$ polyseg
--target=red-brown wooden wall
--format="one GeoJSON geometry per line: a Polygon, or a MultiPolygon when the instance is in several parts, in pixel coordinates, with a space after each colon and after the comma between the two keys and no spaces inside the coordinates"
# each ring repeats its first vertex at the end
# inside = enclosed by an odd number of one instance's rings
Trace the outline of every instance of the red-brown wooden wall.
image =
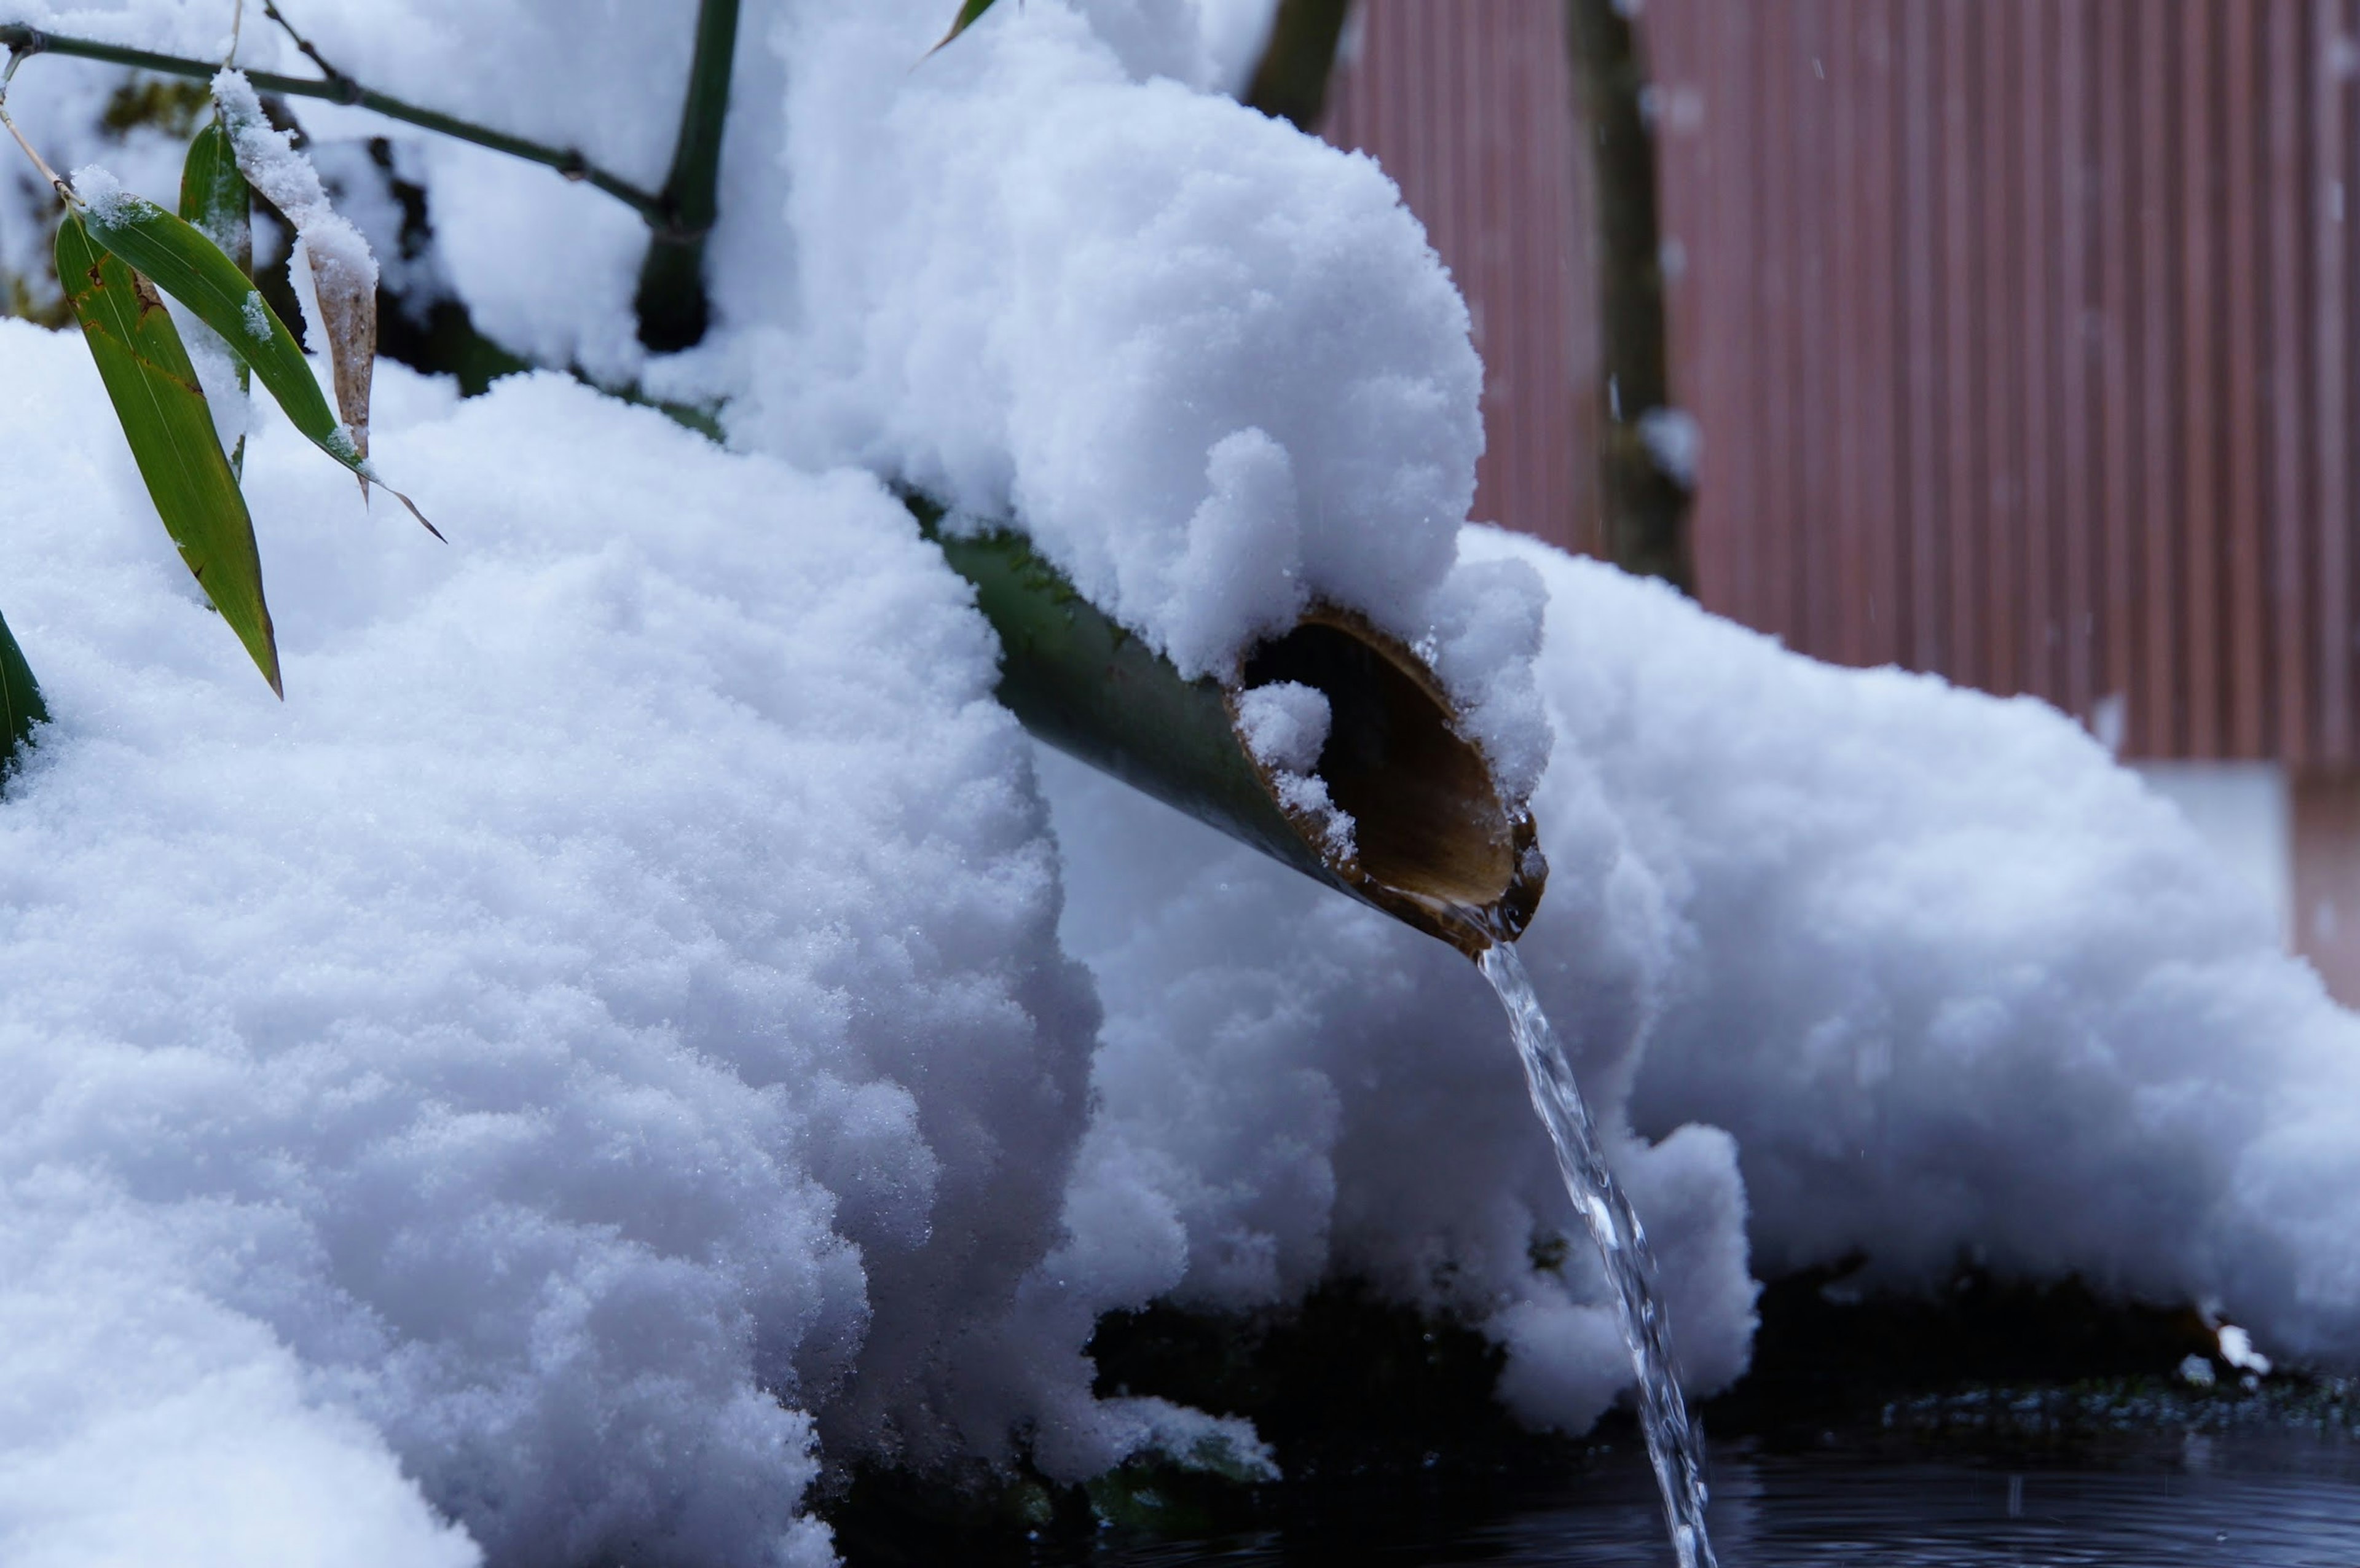
{"type": "Polygon", "coordinates": [[[1484,358],[1487,450],[1480,467],[1476,515],[1583,550],[1596,545],[1590,436],[1597,398],[1597,344],[1585,227],[1586,169],[1570,139],[1569,80],[1559,0],[1360,0],[1322,131],[1338,145],[1371,151],[1398,183],[1469,300],[1476,344],[1484,358]]]}
{"type": "MultiPolygon", "coordinates": [[[[2118,695],[2133,756],[2279,758],[2302,768],[2360,766],[2360,480],[2353,441],[2360,397],[2360,0],[1647,0],[1673,295],[1676,391],[1706,432],[1695,541],[1704,602],[1823,659],[1921,668],[1999,692],[2031,691],[2090,718],[2118,695]]],[[[1593,537],[1586,434],[1596,372],[1584,234],[1557,0],[1364,0],[1328,134],[1375,152],[1400,180],[1473,303],[1490,373],[1481,513],[1579,548],[1593,537]]]]}

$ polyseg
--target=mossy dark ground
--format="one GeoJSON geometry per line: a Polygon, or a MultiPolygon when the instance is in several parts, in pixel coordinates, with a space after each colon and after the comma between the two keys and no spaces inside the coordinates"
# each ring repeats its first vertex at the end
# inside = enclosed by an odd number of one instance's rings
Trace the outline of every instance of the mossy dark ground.
{"type": "MultiPolygon", "coordinates": [[[[1086,1488],[1059,1487],[1032,1475],[945,1479],[874,1469],[835,1477],[819,1504],[854,1568],[959,1562],[1053,1564],[1079,1562],[1104,1538],[1182,1540],[1271,1527],[1317,1537],[1344,1557],[1370,1532],[1441,1539],[1497,1511],[1502,1497],[1561,1486],[1584,1468],[1622,1462],[1640,1445],[1633,1421],[1618,1410],[1580,1439],[1525,1432],[1492,1399],[1502,1354],[1469,1326],[1388,1303],[1353,1282],[1325,1285],[1294,1312],[1235,1318],[1157,1307],[1103,1319],[1092,1345],[1101,1395],[1152,1395],[1252,1421],[1284,1471],[1284,1482],[1255,1486],[1163,1464],[1131,1465],[1086,1488]]],[[[2191,1387],[2179,1373],[2188,1356],[2210,1356],[2215,1340],[2195,1311],[2110,1302],[2077,1281],[2032,1287],[1965,1268],[1933,1295],[1855,1294],[1837,1269],[1797,1274],[1765,1290],[1753,1371],[1699,1411],[1711,1442],[1775,1454],[1829,1446],[1903,1455],[2107,1457],[2184,1431],[2260,1426],[2360,1432],[2360,1392],[2341,1382],[2278,1375],[2252,1387],[2217,1362],[2212,1388],[2191,1387]]]]}

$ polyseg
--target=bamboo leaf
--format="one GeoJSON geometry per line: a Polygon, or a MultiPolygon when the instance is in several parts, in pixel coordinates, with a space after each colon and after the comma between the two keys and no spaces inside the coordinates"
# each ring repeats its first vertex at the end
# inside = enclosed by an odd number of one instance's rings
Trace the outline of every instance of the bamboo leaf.
{"type": "MultiPolygon", "coordinates": [[[[77,173],[85,205],[81,215],[90,238],[127,263],[237,348],[300,433],[364,479],[383,484],[333,412],[294,337],[242,271],[218,246],[183,220],[118,187],[93,169],[77,173]]],[[[438,539],[442,537],[407,495],[386,486],[438,539]]]]}
{"type": "Polygon", "coordinates": [[[70,212],[60,228],[56,249],[58,268],[147,487],[184,561],[275,691],[283,696],[273,627],[263,593],[259,559],[246,505],[218,440],[211,414],[177,329],[155,289],[123,259],[96,245],[79,216],[70,212]]]}
{"type": "MultiPolygon", "coordinates": [[[[252,263],[252,202],[248,187],[235,162],[235,152],[225,127],[216,118],[196,134],[184,164],[180,198],[180,215],[219,247],[240,270],[250,275],[252,263]]],[[[241,475],[246,428],[246,399],[250,397],[251,369],[246,358],[210,327],[200,323],[195,330],[212,342],[206,345],[192,335],[187,344],[195,360],[209,347],[226,359],[235,375],[237,404],[225,409],[218,382],[212,398],[218,426],[224,430],[233,474],[241,475]]]]}
{"type": "Polygon", "coordinates": [[[49,717],[28,667],[4,619],[0,619],[0,777],[5,777],[31,738],[32,726],[49,717]]]}
{"type": "Polygon", "coordinates": [[[997,0],[965,0],[950,27],[929,53],[938,52],[958,37],[992,7],[997,0]]]}
{"type": "MultiPolygon", "coordinates": [[[[361,460],[366,461],[373,372],[377,343],[376,279],[373,267],[366,278],[342,257],[317,243],[318,234],[307,231],[300,235],[319,322],[325,337],[338,412],[361,460]]],[[[361,481],[365,495],[368,480],[365,473],[361,481]]],[[[351,239],[359,238],[346,224],[351,239]]]]}
{"type": "Polygon", "coordinates": [[[231,138],[224,124],[216,117],[197,133],[185,161],[180,196],[180,215],[214,243],[244,275],[252,273],[252,202],[247,182],[238,169],[231,138]]]}

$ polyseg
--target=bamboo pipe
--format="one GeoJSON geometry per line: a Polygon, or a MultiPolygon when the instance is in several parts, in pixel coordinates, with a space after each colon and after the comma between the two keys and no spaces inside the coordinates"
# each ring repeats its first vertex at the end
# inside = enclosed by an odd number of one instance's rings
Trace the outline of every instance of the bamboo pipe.
{"type": "Polygon", "coordinates": [[[1530,814],[1508,810],[1480,750],[1458,732],[1452,704],[1430,670],[1414,652],[1352,613],[1316,606],[1292,629],[1251,651],[1238,684],[1183,680],[1168,661],[1098,612],[1017,533],[949,536],[938,529],[939,508],[915,498],[910,506],[952,567],[970,582],[1003,647],[999,698],[1039,738],[1324,883],[1473,956],[1522,934],[1538,903],[1547,874],[1530,814]],[[1253,757],[1240,730],[1237,702],[1242,690],[1285,680],[1319,689],[1331,705],[1331,731],[1317,765],[1335,804],[1354,817],[1357,853],[1347,860],[1328,851],[1323,826],[1282,804],[1272,772],[1253,757]]]}

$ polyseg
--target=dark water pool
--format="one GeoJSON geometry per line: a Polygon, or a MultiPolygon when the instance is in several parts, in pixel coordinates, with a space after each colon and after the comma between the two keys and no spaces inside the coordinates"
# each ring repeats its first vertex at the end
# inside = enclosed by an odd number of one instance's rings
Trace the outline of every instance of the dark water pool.
{"type": "MultiPolygon", "coordinates": [[[[2100,1456],[1918,1455],[1837,1451],[1776,1454],[1725,1446],[1715,1451],[1710,1525],[1723,1568],[1963,1568],[1967,1565],[2235,1565],[2239,1568],[2360,1568],[2360,1446],[2274,1433],[2159,1439],[2100,1456]]],[[[1130,1541],[1112,1531],[1085,1561],[1114,1568],[1357,1563],[1385,1565],[1544,1564],[1653,1568],[1673,1563],[1643,1455],[1634,1452],[1597,1460],[1560,1486],[1520,1487],[1489,1507],[1435,1508],[1411,1487],[1333,1501],[1306,1517],[1245,1534],[1191,1541],[1130,1541]]]]}

